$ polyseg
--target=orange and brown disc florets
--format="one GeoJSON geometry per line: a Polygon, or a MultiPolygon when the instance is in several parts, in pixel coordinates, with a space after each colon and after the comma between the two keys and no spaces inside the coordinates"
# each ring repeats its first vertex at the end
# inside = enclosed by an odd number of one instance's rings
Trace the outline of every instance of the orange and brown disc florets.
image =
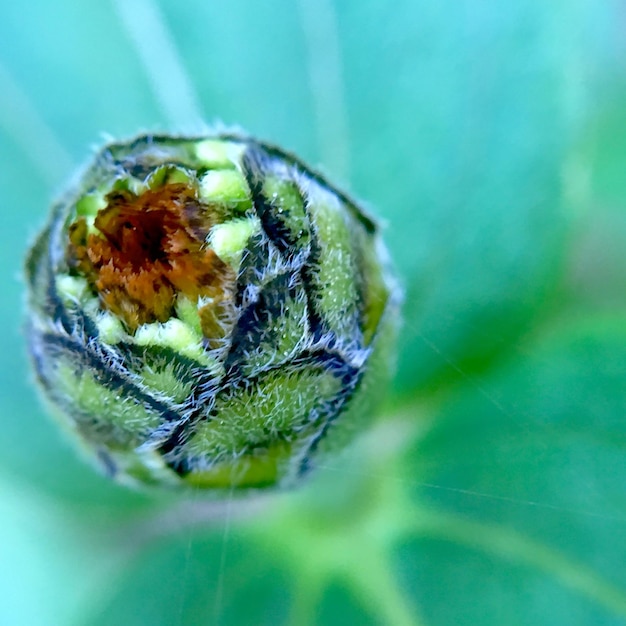
{"type": "MultiPolygon", "coordinates": [[[[204,242],[215,220],[211,208],[198,200],[194,189],[181,182],[147,190],[138,195],[130,191],[116,191],[106,195],[107,205],[97,213],[94,224],[96,232],[89,232],[85,218],[79,218],[69,229],[68,261],[71,268],[83,275],[99,297],[102,306],[121,318],[131,332],[146,323],[167,321],[173,315],[179,293],[194,302],[207,297],[211,311],[224,311],[234,280],[234,272],[204,242]]],[[[216,316],[200,309],[200,321],[213,320],[216,316]]],[[[206,337],[217,329],[203,327],[206,337]]]]}

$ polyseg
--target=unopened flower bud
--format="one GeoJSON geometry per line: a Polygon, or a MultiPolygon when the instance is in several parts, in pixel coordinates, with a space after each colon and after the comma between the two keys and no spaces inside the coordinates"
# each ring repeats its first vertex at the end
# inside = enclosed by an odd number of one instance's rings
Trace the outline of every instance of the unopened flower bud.
{"type": "Polygon", "coordinates": [[[53,209],[51,218],[26,260],[29,289],[28,341],[38,380],[59,418],[109,474],[125,482],[223,488],[254,488],[290,484],[310,469],[319,456],[343,445],[370,420],[388,372],[397,315],[397,295],[375,223],[348,198],[294,157],[274,147],[235,135],[188,137],[145,135],[128,142],[105,145],[75,187],[53,209]]]}

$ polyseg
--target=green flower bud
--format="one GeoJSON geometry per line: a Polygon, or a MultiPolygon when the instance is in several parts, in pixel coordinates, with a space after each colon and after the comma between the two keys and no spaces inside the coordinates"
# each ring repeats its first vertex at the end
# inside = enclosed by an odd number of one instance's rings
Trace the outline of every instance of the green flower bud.
{"type": "Polygon", "coordinates": [[[390,367],[398,299],[375,223],[347,197],[292,156],[275,147],[239,136],[181,137],[148,135],[104,147],[73,189],[53,209],[50,221],[35,243],[26,262],[29,291],[28,340],[38,379],[59,420],[110,475],[124,482],[222,488],[257,488],[290,484],[307,472],[322,455],[345,444],[371,417],[390,367]]]}

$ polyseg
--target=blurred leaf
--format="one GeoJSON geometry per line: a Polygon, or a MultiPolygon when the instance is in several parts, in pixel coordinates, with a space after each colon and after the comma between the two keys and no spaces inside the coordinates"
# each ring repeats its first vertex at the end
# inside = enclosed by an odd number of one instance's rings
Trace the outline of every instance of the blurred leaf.
{"type": "Polygon", "coordinates": [[[269,564],[258,561],[258,555],[244,548],[245,544],[236,537],[225,546],[223,535],[218,532],[208,538],[182,534],[174,540],[167,540],[146,550],[141,560],[127,571],[112,587],[108,602],[103,608],[97,604],[93,620],[79,622],[85,624],[150,624],[237,623],[274,624],[284,622],[290,600],[290,583],[285,572],[269,564]],[[227,550],[228,558],[222,568],[222,549],[227,550]]]}
{"type": "Polygon", "coordinates": [[[0,623],[15,626],[44,626],[50,624],[66,624],[71,622],[75,614],[81,612],[98,590],[103,579],[107,579],[118,566],[119,554],[106,545],[101,536],[99,546],[87,541],[85,529],[78,526],[61,510],[57,503],[34,493],[19,480],[7,480],[3,478],[0,482],[0,515],[2,535],[0,542],[0,561],[2,565],[0,573],[0,623]]]}
{"type": "Polygon", "coordinates": [[[372,9],[349,12],[346,18],[348,73],[356,127],[354,132],[358,189],[389,218],[389,241],[407,282],[406,321],[397,387],[408,394],[423,384],[435,385],[460,377],[455,367],[477,367],[494,354],[506,352],[510,341],[528,325],[550,291],[568,227],[563,174],[588,101],[585,90],[571,87],[586,85],[586,65],[579,60],[579,49],[595,52],[592,36],[598,14],[588,12],[585,3],[554,4],[526,1],[507,5],[463,3],[401,3],[384,19],[372,9]],[[361,35],[374,21],[378,26],[369,38],[361,35]],[[410,21],[412,29],[401,27],[410,21]]]}
{"type": "Polygon", "coordinates": [[[404,543],[396,554],[408,587],[425,606],[434,623],[478,624],[619,624],[626,620],[626,593],[624,525],[626,518],[626,498],[622,486],[626,479],[625,430],[626,399],[621,391],[626,374],[624,318],[591,320],[580,327],[567,328],[537,345],[524,346],[527,351],[489,378],[473,383],[442,411],[441,419],[414,449],[406,476],[424,519],[416,519],[417,537],[404,543]]]}
{"type": "Polygon", "coordinates": [[[581,142],[586,157],[578,174],[578,183],[581,188],[586,188],[589,200],[580,210],[577,216],[572,245],[564,272],[563,291],[560,302],[562,308],[574,306],[586,311],[626,311],[626,266],[623,253],[626,234],[626,136],[622,130],[626,121],[626,93],[623,79],[618,78],[607,88],[608,92],[592,118],[581,142]]]}

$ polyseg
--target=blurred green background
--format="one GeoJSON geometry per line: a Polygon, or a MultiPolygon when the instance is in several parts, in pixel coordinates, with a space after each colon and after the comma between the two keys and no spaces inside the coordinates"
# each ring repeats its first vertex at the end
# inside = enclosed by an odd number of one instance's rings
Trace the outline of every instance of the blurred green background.
{"type": "Polygon", "coordinates": [[[626,104],[626,3],[615,2],[519,0],[478,2],[291,0],[208,2],[198,0],[32,1],[27,5],[3,0],[0,25],[0,253],[2,290],[0,356],[0,623],[11,625],[200,624],[609,625],[626,623],[626,104]],[[27,244],[44,220],[51,200],[105,136],[128,136],[141,130],[200,131],[202,122],[232,124],[293,151],[370,204],[387,225],[386,238],[407,293],[396,381],[381,426],[297,491],[243,504],[134,493],[106,482],[78,459],[38,402],[27,363],[21,327],[23,302],[21,264],[27,244]]]}

